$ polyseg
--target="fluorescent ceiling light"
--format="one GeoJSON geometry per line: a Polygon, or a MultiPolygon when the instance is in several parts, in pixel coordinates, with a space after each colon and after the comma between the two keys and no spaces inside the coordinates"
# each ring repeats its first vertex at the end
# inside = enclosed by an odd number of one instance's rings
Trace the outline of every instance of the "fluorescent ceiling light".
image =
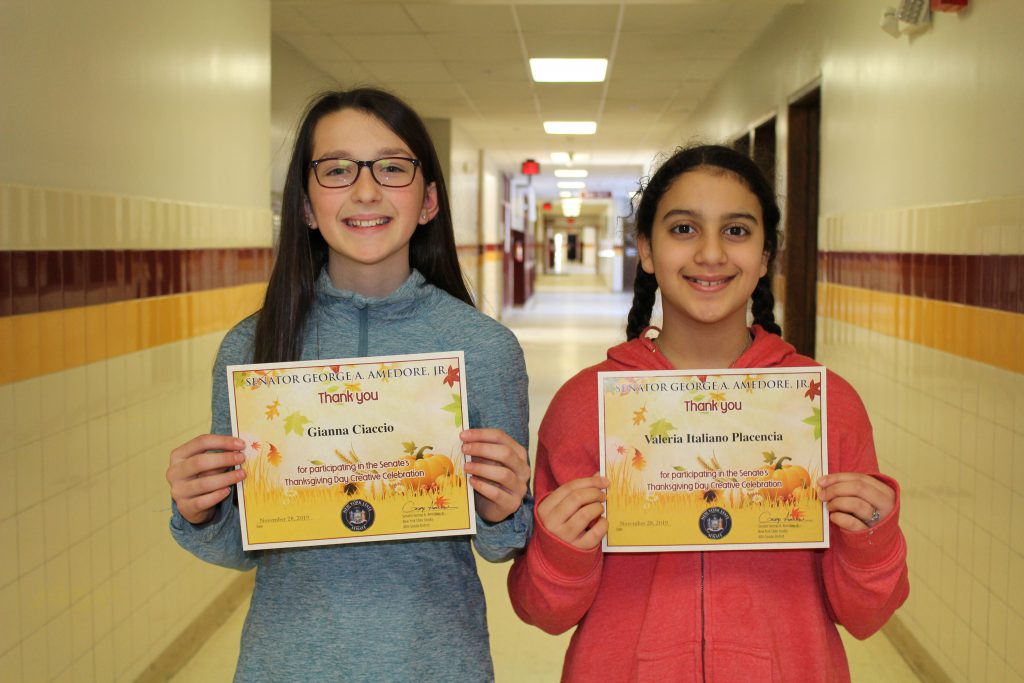
{"type": "Polygon", "coordinates": [[[570,165],[574,163],[585,163],[589,161],[590,157],[590,153],[560,152],[552,152],[550,156],[552,162],[557,164],[570,165]]]}
{"type": "Polygon", "coordinates": [[[560,189],[582,189],[586,187],[586,183],[582,181],[562,181],[557,183],[557,187],[560,189]]]}
{"type": "Polygon", "coordinates": [[[568,217],[576,217],[580,215],[581,211],[581,205],[578,203],[571,203],[567,204],[564,200],[562,203],[562,212],[563,216],[568,217]]]}
{"type": "Polygon", "coordinates": [[[608,60],[604,59],[543,59],[531,58],[529,62],[534,82],[601,82],[605,80],[608,60]]]}
{"type": "Polygon", "coordinates": [[[548,134],[584,135],[595,134],[597,126],[596,122],[592,121],[545,121],[543,124],[545,132],[548,134]]]}
{"type": "Polygon", "coordinates": [[[560,198],[564,199],[573,197],[573,193],[571,191],[567,190],[562,190],[559,194],[560,198]]]}
{"type": "Polygon", "coordinates": [[[583,169],[557,169],[553,172],[555,176],[561,178],[584,178],[588,176],[588,171],[583,169]]]}

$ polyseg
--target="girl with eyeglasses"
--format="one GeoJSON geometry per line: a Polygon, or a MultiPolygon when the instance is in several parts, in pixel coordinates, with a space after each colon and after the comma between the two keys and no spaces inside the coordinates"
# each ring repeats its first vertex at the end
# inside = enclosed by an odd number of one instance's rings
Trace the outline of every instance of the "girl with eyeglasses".
{"type": "Polygon", "coordinates": [[[458,262],[446,187],[434,146],[420,117],[399,98],[373,88],[323,94],[311,103],[298,130],[284,188],[278,251],[262,310],[235,326],[223,340],[213,371],[213,433],[194,438],[172,451],[167,476],[174,501],[170,532],[181,546],[208,562],[239,570],[257,569],[256,586],[242,636],[235,681],[481,681],[493,679],[483,594],[468,536],[242,552],[238,507],[232,504],[232,486],[243,479],[244,442],[230,436],[226,365],[464,350],[471,428],[462,433],[465,470],[476,494],[477,533],[472,542],[487,561],[504,561],[524,547],[532,528],[532,502],[529,492],[527,376],[521,348],[509,330],[475,309],[458,262]]]}
{"type": "MultiPolygon", "coordinates": [[[[859,639],[875,633],[908,597],[907,547],[898,523],[899,488],[895,480],[879,473],[868,415],[855,390],[840,377],[828,371],[826,417],[829,475],[802,482],[827,503],[831,546],[825,550],[801,549],[670,552],[602,553],[602,541],[610,525],[602,510],[611,481],[599,473],[598,371],[818,366],[783,340],[773,312],[770,269],[777,250],[780,214],[771,186],[751,158],[719,145],[681,149],[664,162],[643,188],[635,213],[639,260],[625,342],[608,350],[607,359],[570,379],[555,396],[539,429],[535,484],[537,527],[525,553],[516,559],[507,584],[518,616],[552,634],[576,627],[564,662],[562,681],[734,681],[835,682],[851,680],[837,622],[859,639]],[[663,305],[661,329],[648,326],[658,291],[663,305]],[[754,323],[748,327],[748,306],[754,323]]],[[[696,529],[700,515],[709,512],[709,529],[721,531],[722,518],[714,508],[734,504],[711,488],[701,493],[691,521],[696,529]]]]}

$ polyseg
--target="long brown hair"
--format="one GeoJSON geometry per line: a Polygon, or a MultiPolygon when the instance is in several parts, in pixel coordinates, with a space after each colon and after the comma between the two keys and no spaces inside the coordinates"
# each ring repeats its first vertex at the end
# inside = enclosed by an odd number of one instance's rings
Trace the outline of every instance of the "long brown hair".
{"type": "Polygon", "coordinates": [[[314,97],[306,109],[296,137],[286,177],[282,200],[280,233],[277,251],[264,302],[256,324],[253,362],[283,362],[297,360],[301,349],[303,327],[313,305],[315,282],[328,257],[329,248],[320,231],[309,230],[304,219],[315,127],[324,116],[344,109],[357,109],[380,120],[405,142],[420,162],[425,184],[436,183],[438,214],[426,224],[418,226],[410,241],[410,265],[421,272],[428,282],[470,305],[474,305],[458,261],[448,195],[438,156],[423,121],[410,106],[393,94],[374,88],[325,92],[314,97]]]}

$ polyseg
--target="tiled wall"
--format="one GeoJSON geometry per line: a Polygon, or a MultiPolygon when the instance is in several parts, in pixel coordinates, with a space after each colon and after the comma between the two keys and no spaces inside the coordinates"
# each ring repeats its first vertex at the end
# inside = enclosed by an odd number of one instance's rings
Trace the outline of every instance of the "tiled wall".
{"type": "Polygon", "coordinates": [[[896,477],[903,486],[902,526],[908,539],[911,595],[896,617],[954,681],[1024,681],[1024,529],[1024,257],[1024,200],[1014,197],[940,206],[833,215],[822,219],[820,232],[818,358],[856,385],[871,413],[882,469],[896,477]]]}
{"type": "MultiPolygon", "coordinates": [[[[223,330],[258,307],[270,260],[268,212],[22,187],[1,186],[4,211],[0,231],[0,429],[6,443],[0,457],[0,531],[0,681],[132,681],[205,607],[204,599],[182,600],[182,595],[215,596],[235,574],[202,563],[175,546],[167,530],[169,499],[164,473],[171,448],[209,428],[209,373],[223,330]],[[161,243],[161,248],[115,248],[68,246],[65,240],[42,241],[40,233],[55,235],[63,214],[41,214],[39,196],[64,206],[137,206],[150,216],[150,244],[161,243]],[[254,246],[174,248],[190,239],[166,228],[168,215],[216,216],[254,246]],[[30,249],[17,249],[15,225],[25,221],[45,229],[35,233],[30,249]],[[12,211],[11,195],[29,198],[24,210],[12,211]]],[[[135,217],[113,218],[127,228],[135,217]]],[[[96,234],[110,232],[97,221],[96,234]]]]}

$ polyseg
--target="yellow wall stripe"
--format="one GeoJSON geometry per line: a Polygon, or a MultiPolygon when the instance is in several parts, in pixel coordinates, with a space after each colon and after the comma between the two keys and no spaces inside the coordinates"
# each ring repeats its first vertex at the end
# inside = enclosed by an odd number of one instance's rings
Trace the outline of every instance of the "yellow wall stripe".
{"type": "Polygon", "coordinates": [[[991,309],[840,285],[818,282],[818,316],[830,318],[1018,373],[1024,373],[1024,315],[991,309]]]}
{"type": "Polygon", "coordinates": [[[0,348],[13,350],[4,354],[0,366],[0,385],[24,380],[191,338],[225,330],[260,307],[266,288],[265,282],[170,296],[142,299],[17,316],[0,317],[0,348]]]}

